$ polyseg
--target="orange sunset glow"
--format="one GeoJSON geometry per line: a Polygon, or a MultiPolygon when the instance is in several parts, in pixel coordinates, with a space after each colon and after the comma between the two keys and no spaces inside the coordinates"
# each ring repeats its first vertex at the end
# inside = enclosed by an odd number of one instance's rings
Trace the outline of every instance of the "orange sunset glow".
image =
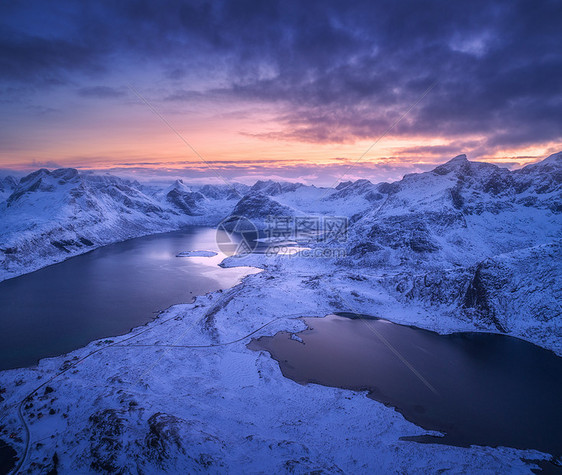
{"type": "MultiPolygon", "coordinates": [[[[7,31],[19,32],[6,41],[6,65],[0,74],[2,103],[0,115],[0,168],[25,172],[39,168],[75,167],[82,170],[109,171],[143,178],[176,176],[199,181],[215,181],[209,167],[222,170],[229,178],[249,183],[263,177],[328,185],[344,172],[351,179],[398,180],[406,173],[422,171],[464,152],[472,160],[486,160],[512,168],[536,161],[558,150],[562,132],[553,117],[559,115],[559,85],[545,83],[540,71],[552,68],[552,58],[538,59],[516,79],[514,65],[519,63],[511,42],[501,40],[507,33],[499,28],[495,35],[483,27],[458,25],[456,29],[431,32],[420,25],[409,29],[401,44],[386,25],[373,29],[358,19],[345,18],[356,25],[345,34],[301,13],[310,22],[309,30],[300,30],[290,20],[278,22],[272,29],[263,28],[260,14],[245,19],[253,28],[249,37],[227,27],[189,30],[178,24],[139,19],[140,11],[122,16],[116,29],[102,12],[69,8],[52,11],[52,22],[67,27],[52,31],[41,15],[4,14],[7,31]],[[101,36],[76,27],[86,21],[105,31],[101,36]],[[137,28],[153,41],[146,43],[134,33],[137,28]],[[44,46],[32,46],[32,38],[40,38],[44,46]],[[542,85],[529,91],[533,81],[542,85]],[[493,63],[494,76],[486,73],[493,63]]],[[[218,9],[213,24],[220,24],[218,9]]]]}
{"type": "Polygon", "coordinates": [[[2,0],[0,14],[0,475],[148,474],[351,474],[355,475],[559,473],[562,458],[562,0],[2,0]]]}

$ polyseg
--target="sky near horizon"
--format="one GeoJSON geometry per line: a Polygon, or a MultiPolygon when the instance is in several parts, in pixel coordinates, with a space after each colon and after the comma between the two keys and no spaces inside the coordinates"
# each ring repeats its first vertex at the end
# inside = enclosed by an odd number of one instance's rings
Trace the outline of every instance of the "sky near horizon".
{"type": "Polygon", "coordinates": [[[7,1],[0,3],[0,168],[24,170],[65,166],[108,171],[144,178],[182,177],[211,182],[221,177],[243,181],[271,178],[327,184],[335,179],[395,180],[405,173],[425,170],[464,152],[472,159],[514,166],[536,161],[562,149],[562,1],[497,1],[445,2],[423,1],[157,1],[7,1]]]}

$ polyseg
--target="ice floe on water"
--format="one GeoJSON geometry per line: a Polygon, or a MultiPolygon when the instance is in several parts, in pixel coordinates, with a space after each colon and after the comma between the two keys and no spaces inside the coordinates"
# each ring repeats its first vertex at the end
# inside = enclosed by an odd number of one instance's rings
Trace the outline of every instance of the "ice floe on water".
{"type": "Polygon", "coordinates": [[[184,251],[180,252],[175,256],[178,257],[213,257],[217,255],[218,255],[218,253],[214,251],[202,250],[194,250],[192,251],[184,251]]]}

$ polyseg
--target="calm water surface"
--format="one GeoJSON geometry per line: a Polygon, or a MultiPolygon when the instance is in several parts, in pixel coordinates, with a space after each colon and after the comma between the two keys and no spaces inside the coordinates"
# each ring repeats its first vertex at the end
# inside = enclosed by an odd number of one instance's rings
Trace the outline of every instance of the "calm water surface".
{"type": "Polygon", "coordinates": [[[183,231],[147,236],[107,246],[26,275],[8,280],[0,283],[0,332],[3,342],[0,348],[0,370],[32,365],[43,357],[60,355],[81,347],[96,339],[124,334],[132,328],[147,323],[155,317],[156,313],[174,304],[191,302],[194,296],[233,286],[244,276],[258,270],[246,267],[224,269],[217,265],[226,257],[220,253],[215,242],[215,230],[210,228],[192,227],[183,231]],[[180,252],[190,250],[211,250],[219,252],[215,257],[175,257],[180,252]]]}
{"type": "Polygon", "coordinates": [[[424,428],[444,432],[444,437],[413,437],[409,440],[464,446],[475,445],[506,446],[524,449],[535,449],[558,456],[562,455],[562,359],[551,352],[525,341],[503,335],[482,333],[459,333],[444,335],[412,327],[394,324],[385,320],[369,318],[351,319],[351,315],[342,314],[318,318],[304,318],[310,328],[298,334],[303,343],[291,338],[291,334],[284,332],[254,340],[248,345],[251,349],[268,351],[279,363],[283,375],[302,384],[312,383],[355,390],[366,390],[371,398],[396,408],[407,419],[424,428]]]}

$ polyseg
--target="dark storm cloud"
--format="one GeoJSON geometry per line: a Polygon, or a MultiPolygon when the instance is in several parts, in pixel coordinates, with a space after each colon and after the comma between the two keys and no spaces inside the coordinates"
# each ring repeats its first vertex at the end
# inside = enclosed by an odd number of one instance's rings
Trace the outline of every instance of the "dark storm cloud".
{"type": "Polygon", "coordinates": [[[439,82],[431,92],[393,132],[401,134],[453,135],[480,134],[489,136],[489,145],[521,144],[560,138],[562,119],[562,56],[557,45],[562,44],[562,35],[556,24],[562,13],[561,6],[554,4],[511,3],[503,8],[496,3],[491,5],[475,5],[472,12],[432,10],[420,10],[386,12],[388,22],[382,22],[373,39],[378,48],[375,55],[364,54],[365,48],[358,50],[354,61],[339,64],[302,81],[292,81],[284,75],[235,88],[236,92],[247,96],[256,95],[264,99],[288,101],[291,105],[285,118],[287,128],[272,137],[313,141],[344,141],[353,138],[376,138],[418,99],[433,81],[439,82]],[[404,23],[394,22],[400,18],[404,23]]]}
{"type": "Polygon", "coordinates": [[[67,83],[62,71],[84,68],[89,69],[91,65],[89,61],[91,53],[88,49],[65,40],[55,39],[46,40],[28,35],[22,35],[18,37],[10,37],[4,33],[0,38],[0,79],[5,80],[21,81],[28,83],[37,82],[56,85],[67,83]]]}
{"type": "MultiPolygon", "coordinates": [[[[561,2],[501,1],[442,2],[424,1],[369,1],[345,2],[324,0],[304,2],[246,1],[220,2],[103,2],[57,3],[58,29],[52,31],[41,20],[46,6],[41,2],[12,3],[0,7],[5,10],[0,45],[0,76],[10,85],[35,84],[39,87],[75,82],[78,74],[95,82],[117,64],[134,72],[136,68],[158,72],[167,90],[161,97],[170,101],[199,99],[203,96],[262,102],[276,107],[283,129],[265,136],[269,138],[318,142],[342,142],[379,136],[432,85],[437,85],[391,133],[452,136],[485,135],[490,147],[558,140],[562,135],[562,55],[561,2]],[[186,78],[194,75],[204,80],[220,75],[226,78],[223,86],[204,92],[192,92],[186,78]]],[[[111,96],[112,92],[94,88],[80,90],[82,95],[111,96]]]]}

